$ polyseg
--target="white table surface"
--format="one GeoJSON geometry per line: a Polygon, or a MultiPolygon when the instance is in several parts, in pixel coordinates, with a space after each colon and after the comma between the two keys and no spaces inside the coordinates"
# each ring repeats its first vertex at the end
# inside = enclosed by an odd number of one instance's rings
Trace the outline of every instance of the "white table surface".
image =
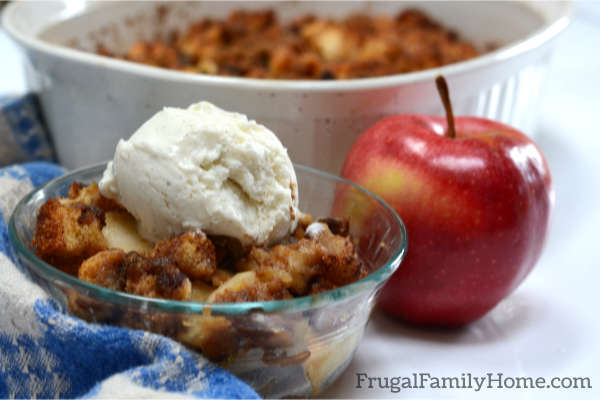
{"type": "MultiPolygon", "coordinates": [[[[537,130],[532,132],[550,164],[556,192],[556,204],[553,222],[545,250],[534,271],[514,293],[482,319],[462,329],[447,331],[415,328],[390,319],[376,311],[353,361],[343,375],[323,396],[354,398],[463,398],[477,395],[483,398],[600,398],[600,260],[595,254],[600,248],[600,2],[576,3],[574,20],[559,42],[545,86],[537,130]],[[427,373],[434,377],[461,377],[462,373],[477,376],[500,373],[507,377],[587,377],[591,379],[592,389],[483,389],[478,393],[471,389],[404,389],[399,393],[392,393],[389,389],[367,388],[357,389],[357,373],[365,373],[372,377],[393,377],[427,373]]],[[[0,95],[25,91],[20,54],[0,29],[0,95]]]]}

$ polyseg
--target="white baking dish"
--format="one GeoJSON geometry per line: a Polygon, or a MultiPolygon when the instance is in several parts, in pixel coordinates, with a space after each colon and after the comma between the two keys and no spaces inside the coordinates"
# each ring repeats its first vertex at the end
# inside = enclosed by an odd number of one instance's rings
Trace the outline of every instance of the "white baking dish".
{"type": "Polygon", "coordinates": [[[417,3],[371,2],[322,2],[233,3],[229,2],[170,3],[168,11],[159,23],[158,3],[122,2],[83,3],[18,2],[7,5],[2,16],[3,27],[24,49],[30,62],[28,74],[29,83],[39,94],[60,162],[71,168],[110,158],[119,138],[127,137],[146,119],[165,105],[185,106],[200,100],[208,100],[226,109],[242,112],[271,128],[280,137],[294,161],[337,173],[350,146],[363,130],[384,116],[400,113],[442,113],[442,108],[433,82],[436,75],[443,74],[448,80],[456,114],[484,116],[511,124],[529,133],[533,125],[542,81],[556,37],[568,24],[571,4],[562,2],[421,2],[417,3]],[[472,60],[426,71],[384,77],[341,81],[301,81],[263,80],[190,74],[141,65],[100,56],[68,47],[75,44],[81,48],[93,49],[99,39],[112,50],[123,51],[136,40],[173,29],[185,29],[186,22],[202,16],[225,16],[232,8],[274,8],[283,19],[308,12],[337,17],[360,11],[376,14],[394,14],[406,7],[419,8],[478,45],[491,42],[503,44],[499,49],[472,60]]]}

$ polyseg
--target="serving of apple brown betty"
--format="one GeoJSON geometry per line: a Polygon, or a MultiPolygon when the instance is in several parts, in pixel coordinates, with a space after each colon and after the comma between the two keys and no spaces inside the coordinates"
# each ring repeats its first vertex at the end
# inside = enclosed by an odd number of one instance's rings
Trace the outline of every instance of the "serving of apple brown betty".
{"type": "Polygon", "coordinates": [[[135,228],[135,220],[122,205],[101,195],[95,182],[87,186],[74,182],[69,189],[67,197],[49,199],[39,210],[33,244],[37,256],[53,266],[85,281],[115,290],[143,296],[184,301],[238,302],[286,299],[318,293],[351,283],[367,276],[370,270],[357,254],[353,240],[349,234],[348,221],[327,218],[314,221],[310,214],[304,214],[293,234],[283,242],[269,248],[253,246],[244,250],[238,241],[223,236],[208,236],[200,231],[192,231],[152,244],[140,238],[135,228]]]}

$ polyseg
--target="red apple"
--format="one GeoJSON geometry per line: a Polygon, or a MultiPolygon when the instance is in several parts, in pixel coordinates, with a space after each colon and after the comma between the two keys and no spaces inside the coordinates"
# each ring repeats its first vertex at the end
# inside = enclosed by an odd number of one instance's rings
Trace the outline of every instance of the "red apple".
{"type": "Polygon", "coordinates": [[[546,237],[553,200],[553,193],[549,169],[544,157],[534,142],[524,134],[499,122],[473,117],[453,117],[445,83],[440,76],[436,82],[447,112],[447,118],[419,115],[399,115],[384,119],[363,133],[354,144],[344,164],[342,175],[377,193],[397,211],[406,224],[409,244],[405,260],[384,288],[379,301],[380,307],[393,315],[418,324],[452,325],[464,324],[481,317],[515,289],[531,271],[539,257],[546,237]]]}

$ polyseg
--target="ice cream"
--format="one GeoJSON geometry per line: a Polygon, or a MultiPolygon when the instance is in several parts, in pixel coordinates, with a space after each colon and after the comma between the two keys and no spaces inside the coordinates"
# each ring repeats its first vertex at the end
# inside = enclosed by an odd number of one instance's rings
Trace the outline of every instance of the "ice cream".
{"type": "Polygon", "coordinates": [[[229,236],[240,240],[243,245],[258,244],[271,244],[285,237],[295,229],[299,213],[296,175],[286,150],[273,132],[243,115],[223,110],[207,102],[201,102],[184,109],[167,107],[148,120],[127,140],[121,140],[117,145],[113,161],[109,163],[99,184],[101,193],[110,198],[118,199],[137,220],[140,234],[146,239],[153,242],[177,235],[191,229],[199,229],[208,234],[229,236]]]}

